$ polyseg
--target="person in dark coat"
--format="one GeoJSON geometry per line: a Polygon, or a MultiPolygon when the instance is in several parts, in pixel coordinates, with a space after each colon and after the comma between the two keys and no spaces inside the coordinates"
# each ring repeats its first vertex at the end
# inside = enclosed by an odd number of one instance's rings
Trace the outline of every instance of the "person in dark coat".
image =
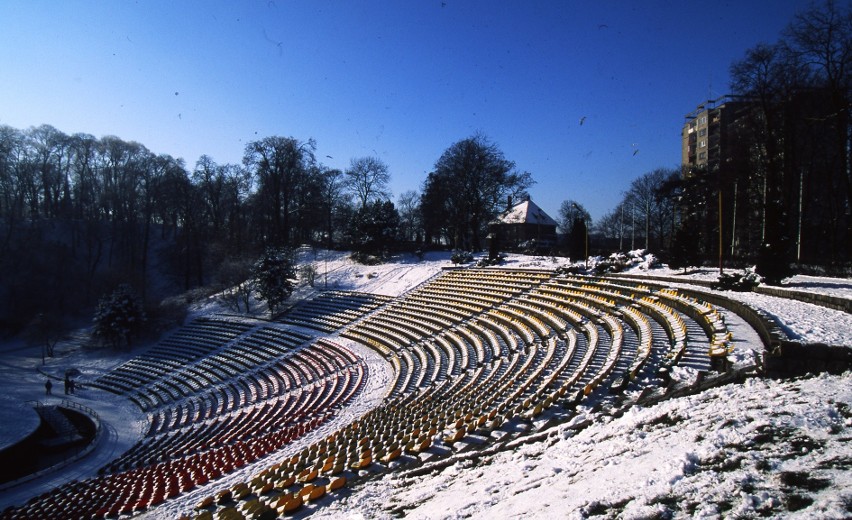
{"type": "Polygon", "coordinates": [[[45,383],[46,395],[52,395],[52,387],[53,385],[50,379],[48,379],[45,383]]]}
{"type": "Polygon", "coordinates": [[[66,376],[65,380],[64,381],[64,390],[66,395],[70,394],[71,388],[71,383],[70,378],[66,376]]]}

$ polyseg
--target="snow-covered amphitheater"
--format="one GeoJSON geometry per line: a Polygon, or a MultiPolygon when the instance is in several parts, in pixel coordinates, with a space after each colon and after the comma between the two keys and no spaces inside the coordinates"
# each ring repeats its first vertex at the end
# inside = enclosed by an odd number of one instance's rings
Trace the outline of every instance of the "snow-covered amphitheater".
{"type": "Polygon", "coordinates": [[[67,400],[80,403],[97,416],[98,432],[91,449],[57,470],[2,487],[3,518],[269,518],[318,515],[390,473],[427,474],[463,459],[506,451],[559,425],[577,425],[578,411],[626,410],[747,378],[760,370],[772,323],[767,315],[730,302],[723,294],[641,279],[571,275],[551,267],[452,268],[445,262],[416,271],[401,269],[313,293],[275,320],[203,311],[150,347],[109,366],[82,367],[82,390],[67,400]],[[400,291],[372,291],[381,282],[400,291]]]}

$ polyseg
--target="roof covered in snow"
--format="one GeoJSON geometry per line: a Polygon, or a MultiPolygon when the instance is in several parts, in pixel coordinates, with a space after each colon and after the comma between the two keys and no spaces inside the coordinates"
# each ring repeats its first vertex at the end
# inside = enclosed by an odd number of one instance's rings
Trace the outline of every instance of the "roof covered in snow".
{"type": "Polygon", "coordinates": [[[499,216],[495,223],[508,224],[528,224],[552,226],[558,226],[557,222],[532,201],[528,199],[513,207],[499,216]]]}

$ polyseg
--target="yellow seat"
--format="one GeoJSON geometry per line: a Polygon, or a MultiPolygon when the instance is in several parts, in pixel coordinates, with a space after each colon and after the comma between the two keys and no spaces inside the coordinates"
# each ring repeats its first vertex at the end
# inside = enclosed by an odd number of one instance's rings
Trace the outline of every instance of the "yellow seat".
{"type": "Polygon", "coordinates": [[[335,491],[345,486],[347,482],[346,476],[341,476],[332,480],[328,486],[328,491],[335,491]]]}
{"type": "Polygon", "coordinates": [[[213,496],[207,496],[202,499],[196,504],[195,509],[197,510],[206,509],[214,504],[215,500],[213,496]]]}
{"type": "Polygon", "coordinates": [[[307,496],[306,499],[307,502],[315,501],[323,497],[326,493],[326,485],[318,485],[320,486],[315,486],[307,496]]]}

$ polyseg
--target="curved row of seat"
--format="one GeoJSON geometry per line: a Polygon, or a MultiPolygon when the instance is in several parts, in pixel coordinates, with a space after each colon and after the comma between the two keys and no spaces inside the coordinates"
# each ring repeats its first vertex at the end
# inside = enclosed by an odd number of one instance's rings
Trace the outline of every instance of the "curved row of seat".
{"type": "Polygon", "coordinates": [[[64,520],[70,518],[112,518],[137,512],[156,506],[167,500],[244,466],[302,436],[322,423],[322,418],[318,417],[293,426],[288,426],[267,435],[260,441],[250,442],[239,442],[194,454],[186,457],[164,461],[130,470],[67,484],[59,488],[36,497],[19,509],[3,511],[2,518],[51,519],[64,520]]]}
{"type": "MultiPolygon", "coordinates": [[[[326,493],[370,473],[371,466],[385,467],[462,448],[508,433],[503,424],[532,421],[547,411],[569,410],[586,399],[603,399],[611,392],[637,391],[644,386],[663,383],[658,370],[682,362],[686,352],[705,360],[728,350],[731,337],[719,313],[711,306],[678,292],[601,278],[560,276],[553,272],[494,269],[451,270],[398,299],[346,315],[345,321],[323,321],[322,308],[333,314],[340,311],[324,303],[315,307],[314,328],[325,330],[347,322],[340,335],[375,349],[393,366],[394,375],[383,403],[357,420],[239,484],[212,494],[186,514],[204,518],[242,514],[282,515],[323,500],[326,493]]],[[[115,515],[142,509],[281,448],[329,418],[354,397],[367,375],[363,361],[330,339],[310,340],[285,327],[266,325],[246,329],[201,356],[185,359],[164,357],[163,361],[179,378],[161,372],[155,377],[135,379],[140,363],[116,371],[119,376],[101,381],[115,392],[131,396],[150,414],[151,424],[145,439],[105,469],[103,496],[86,487],[84,502],[93,515],[115,515]],[[149,475],[136,488],[123,484],[129,476],[149,475]],[[168,474],[185,475],[173,482],[163,477],[168,474]]],[[[56,504],[36,501],[26,511],[61,510],[56,504]]],[[[291,322],[306,323],[303,312],[291,322]]]]}
{"type": "MultiPolygon", "coordinates": [[[[366,382],[367,365],[350,350],[328,339],[311,340],[308,336],[286,327],[241,323],[239,335],[221,337],[219,348],[211,348],[209,355],[173,367],[174,374],[164,374],[146,385],[124,390],[125,395],[137,397],[142,390],[166,386],[166,382],[193,375],[205,380],[206,384],[180,386],[173,403],[165,402],[149,410],[150,426],[146,435],[130,449],[102,469],[99,477],[68,485],[33,499],[25,507],[5,512],[3,516],[10,518],[92,518],[127,514],[155,506],[165,500],[231,472],[284,447],[327,421],[355,397],[366,382]],[[221,367],[236,359],[244,369],[234,373],[221,367]],[[71,500],[57,499],[57,495],[68,496],[71,500]]],[[[129,366],[138,371],[139,363],[126,363],[115,369],[121,375],[129,366]]],[[[156,348],[150,359],[162,354],[162,349],[156,348]]],[[[193,331],[199,326],[194,321],[188,328],[193,331]]]]}
{"type": "MultiPolygon", "coordinates": [[[[116,393],[126,395],[144,411],[152,411],[169,406],[213,387],[220,387],[219,392],[229,393],[227,383],[240,378],[248,378],[253,380],[245,387],[230,385],[234,390],[233,396],[224,395],[212,409],[220,413],[252,402],[252,389],[264,390],[267,386],[263,378],[274,377],[275,370],[270,366],[278,359],[310,340],[311,336],[298,331],[267,326],[256,327],[240,323],[246,327],[240,336],[223,340],[218,349],[211,349],[205,357],[182,361],[176,359],[172,350],[165,351],[157,346],[147,353],[130,360],[93,382],[92,386],[116,393]]],[[[274,379],[268,383],[276,386],[274,379]]],[[[195,321],[188,328],[195,328],[195,321]]]]}
{"type": "Polygon", "coordinates": [[[389,301],[391,297],[380,295],[348,291],[326,291],[321,293],[316,297],[298,305],[293,309],[282,316],[281,322],[312,328],[324,332],[333,332],[345,326],[389,301]]]}
{"type": "MultiPolygon", "coordinates": [[[[552,407],[571,408],[591,394],[605,395],[621,379],[627,387],[662,383],[655,373],[664,360],[676,363],[687,345],[702,346],[706,358],[716,335],[695,334],[707,327],[686,327],[690,322],[720,315],[710,306],[677,293],[614,283],[604,279],[559,277],[551,273],[475,269],[453,271],[395,301],[343,331],[343,336],[376,349],[392,364],[396,376],[384,403],[324,440],[307,447],[285,463],[264,469],[252,480],[254,492],[223,505],[210,498],[194,511],[198,518],[249,503],[281,515],[306,503],[290,501],[308,486],[298,479],[308,475],[325,485],[341,475],[349,481],[360,478],[371,465],[385,467],[433,452],[481,442],[507,422],[532,420],[552,407]]],[[[725,327],[717,319],[713,327],[725,327]]]]}
{"type": "Polygon", "coordinates": [[[90,386],[121,394],[133,389],[151,384],[176,370],[205,358],[253,328],[252,324],[242,321],[226,320],[207,318],[198,318],[161,341],[154,347],[144,354],[134,357],[98,379],[89,383],[90,386]]]}

